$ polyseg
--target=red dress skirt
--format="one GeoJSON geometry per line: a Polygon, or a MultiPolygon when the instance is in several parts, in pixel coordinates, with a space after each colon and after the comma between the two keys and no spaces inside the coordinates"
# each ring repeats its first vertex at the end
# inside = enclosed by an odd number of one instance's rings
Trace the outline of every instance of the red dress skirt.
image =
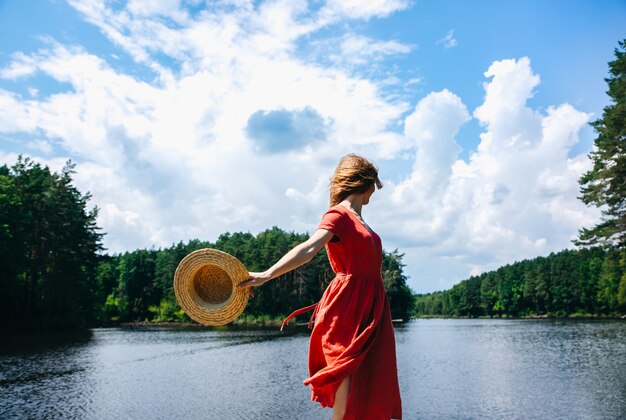
{"type": "Polygon", "coordinates": [[[382,257],[382,246],[380,238],[375,232],[371,231],[347,208],[337,205],[328,210],[324,215],[318,228],[330,231],[336,235],[326,246],[331,266],[336,275],[325,291],[317,304],[295,311],[283,323],[301,313],[315,308],[312,318],[316,322],[311,334],[309,350],[309,377],[303,382],[311,388],[313,401],[317,401],[324,407],[333,407],[335,394],[342,380],[351,375],[345,420],[378,420],[401,419],[402,413],[396,362],[395,339],[388,299],[384,287],[381,275],[382,257]]]}

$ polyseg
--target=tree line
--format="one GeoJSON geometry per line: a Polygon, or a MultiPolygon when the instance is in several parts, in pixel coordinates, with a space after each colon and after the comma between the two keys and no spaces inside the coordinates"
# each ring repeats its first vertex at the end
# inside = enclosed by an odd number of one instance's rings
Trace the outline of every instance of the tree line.
{"type": "Polygon", "coordinates": [[[617,248],[604,249],[598,247],[581,250],[566,250],[530,260],[526,260],[501,267],[499,269],[466,279],[446,291],[416,296],[416,312],[417,316],[504,317],[518,317],[540,315],[565,316],[575,315],[612,316],[626,313],[626,250],[617,248]]]}

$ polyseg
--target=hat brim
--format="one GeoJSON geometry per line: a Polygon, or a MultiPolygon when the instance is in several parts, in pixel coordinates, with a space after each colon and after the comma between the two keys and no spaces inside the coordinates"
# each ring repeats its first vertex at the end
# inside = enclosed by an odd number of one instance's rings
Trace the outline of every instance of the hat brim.
{"type": "Polygon", "coordinates": [[[206,248],[194,251],[181,260],[174,275],[174,290],[177,301],[186,314],[195,321],[208,326],[226,325],[236,319],[244,310],[248,302],[249,292],[247,288],[238,288],[238,284],[248,279],[249,275],[248,271],[238,259],[227,253],[218,250],[206,248]]]}

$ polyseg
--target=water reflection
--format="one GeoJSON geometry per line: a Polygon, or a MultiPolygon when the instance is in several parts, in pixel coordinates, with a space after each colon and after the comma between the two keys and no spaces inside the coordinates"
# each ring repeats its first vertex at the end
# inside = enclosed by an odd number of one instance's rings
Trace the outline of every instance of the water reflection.
{"type": "MultiPolygon", "coordinates": [[[[291,329],[286,335],[275,329],[239,329],[221,330],[164,328],[139,329],[100,329],[78,334],[3,336],[0,348],[0,418],[53,418],[256,419],[330,419],[330,412],[309,401],[310,391],[301,383],[307,376],[308,329],[291,329]]],[[[626,414],[626,323],[617,321],[421,320],[395,326],[402,397],[405,419],[488,418],[619,418],[626,414]]]]}
{"type": "Polygon", "coordinates": [[[405,412],[412,418],[623,418],[626,412],[626,323],[616,321],[481,320],[422,320],[414,322],[399,340],[399,363],[401,386],[405,400],[405,412]]]}

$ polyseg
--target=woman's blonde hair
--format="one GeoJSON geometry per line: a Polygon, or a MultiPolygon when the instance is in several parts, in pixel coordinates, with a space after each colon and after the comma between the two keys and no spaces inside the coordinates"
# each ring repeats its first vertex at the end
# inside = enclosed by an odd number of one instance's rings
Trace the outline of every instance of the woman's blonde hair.
{"type": "Polygon", "coordinates": [[[378,177],[378,170],[370,161],[363,157],[353,154],[349,154],[341,158],[341,159],[333,175],[330,180],[329,190],[330,194],[330,206],[332,207],[338,204],[351,194],[358,194],[366,192],[372,185],[376,185],[379,190],[383,185],[378,177]]]}

